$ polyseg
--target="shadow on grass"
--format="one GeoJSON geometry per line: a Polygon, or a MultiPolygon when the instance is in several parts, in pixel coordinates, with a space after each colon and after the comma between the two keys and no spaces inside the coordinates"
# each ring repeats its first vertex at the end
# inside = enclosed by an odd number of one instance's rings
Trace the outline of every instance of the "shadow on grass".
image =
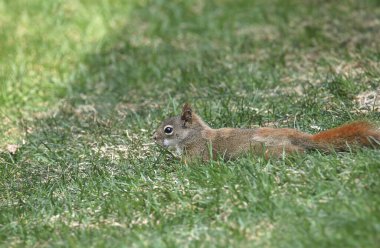
{"type": "MultiPolygon", "coordinates": [[[[228,2],[222,3],[207,1],[199,6],[187,3],[165,1],[136,7],[126,26],[117,33],[107,35],[107,39],[96,52],[87,55],[74,74],[73,80],[69,82],[71,90],[68,98],[63,100],[58,108],[25,125],[26,143],[13,158],[19,166],[31,168],[21,170],[26,177],[41,169],[49,170],[49,163],[69,168],[71,164],[80,164],[81,158],[98,156],[99,159],[120,159],[132,164],[154,164],[159,153],[151,144],[150,133],[164,117],[177,111],[178,105],[185,101],[195,103],[206,120],[219,126],[250,126],[254,124],[276,123],[291,126],[299,117],[297,125],[302,127],[315,121],[330,124],[331,114],[329,108],[341,108],[340,123],[352,118],[347,104],[352,106],[352,95],[368,86],[356,85],[334,74],[330,80],[316,72],[314,78],[304,80],[301,84],[306,97],[298,95],[291,87],[298,85],[300,81],[288,82],[288,77],[305,71],[296,67],[297,61],[289,62],[289,56],[302,58],[311,51],[320,53],[319,61],[326,62],[323,54],[337,48],[336,56],[340,59],[347,58],[346,48],[339,48],[342,42],[329,39],[324,29],[331,28],[329,10],[343,15],[336,20],[336,25],[348,29],[343,23],[347,11],[327,3],[322,6],[328,14],[321,16],[322,24],[316,30],[312,24],[304,26],[298,17],[310,14],[309,22],[321,13],[314,10],[312,3],[304,5],[287,5],[255,4],[248,1],[228,2]],[[326,91],[314,82],[325,78],[326,91]],[[331,107],[324,102],[332,96],[337,98],[338,102],[330,101],[331,107]],[[287,33],[287,27],[295,25],[291,33],[287,33]],[[40,167],[35,171],[33,165],[40,167]]],[[[346,33],[368,32],[354,27],[346,33]]],[[[329,64],[323,68],[330,70],[329,64]]],[[[6,160],[11,155],[5,154],[6,160]]]]}
{"type": "MultiPolygon", "coordinates": [[[[106,199],[102,192],[117,192],[125,195],[125,199],[135,202],[135,194],[121,192],[133,192],[145,188],[150,191],[149,180],[169,177],[164,173],[175,165],[180,166],[176,161],[170,161],[151,144],[150,133],[164,116],[175,111],[176,105],[185,100],[195,102],[199,99],[208,100],[212,97],[214,101],[230,98],[239,92],[230,93],[235,84],[242,94],[239,99],[244,98],[244,92],[252,90],[253,82],[249,79],[240,83],[239,79],[253,73],[247,68],[239,72],[232,70],[229,62],[224,60],[230,48],[225,45],[229,42],[229,31],[220,29],[226,22],[217,9],[212,4],[192,18],[198,22],[193,28],[201,28],[188,33],[192,27],[180,27],[191,23],[181,19],[193,8],[185,3],[162,3],[137,12],[143,16],[133,16],[126,27],[117,34],[108,34],[107,40],[98,51],[86,56],[70,82],[71,90],[68,98],[63,100],[57,108],[24,125],[26,143],[19,148],[16,154],[2,153],[0,173],[2,197],[2,223],[8,223],[8,216],[15,216],[14,220],[22,224],[18,229],[11,231],[16,236],[23,232],[23,225],[29,230],[37,228],[27,223],[42,221],[55,212],[61,213],[66,209],[83,209],[87,203],[93,202],[93,198],[106,199]],[[18,217],[22,212],[27,216],[25,222],[18,217]],[[124,187],[114,186],[113,182],[124,183],[124,187]],[[148,24],[141,20],[148,18],[148,24]],[[44,214],[43,208],[50,213],[44,214]],[[246,87],[240,87],[245,82],[246,87]]],[[[95,202],[91,209],[102,203],[95,202]]],[[[208,107],[202,110],[207,113],[208,107]]]]}

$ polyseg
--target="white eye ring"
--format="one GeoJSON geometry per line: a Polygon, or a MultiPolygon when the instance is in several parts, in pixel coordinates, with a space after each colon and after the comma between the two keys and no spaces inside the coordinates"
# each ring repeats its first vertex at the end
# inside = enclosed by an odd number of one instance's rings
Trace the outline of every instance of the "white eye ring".
{"type": "Polygon", "coordinates": [[[174,130],[173,126],[169,125],[168,125],[164,127],[164,133],[167,135],[172,135],[174,130]]]}

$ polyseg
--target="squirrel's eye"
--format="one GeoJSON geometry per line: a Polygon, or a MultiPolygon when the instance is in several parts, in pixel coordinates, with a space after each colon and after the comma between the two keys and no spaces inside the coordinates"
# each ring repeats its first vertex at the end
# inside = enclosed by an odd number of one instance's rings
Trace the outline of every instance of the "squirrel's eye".
{"type": "Polygon", "coordinates": [[[171,134],[173,131],[173,127],[169,126],[167,126],[164,128],[164,132],[167,134],[171,134]]]}

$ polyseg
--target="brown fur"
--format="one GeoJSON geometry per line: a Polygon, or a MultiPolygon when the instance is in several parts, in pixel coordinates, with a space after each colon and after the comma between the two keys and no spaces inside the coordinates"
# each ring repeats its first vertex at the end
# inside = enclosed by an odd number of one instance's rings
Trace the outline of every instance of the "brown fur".
{"type": "Polygon", "coordinates": [[[375,147],[380,145],[376,140],[380,142],[380,132],[375,130],[374,126],[367,122],[355,122],[321,132],[312,136],[311,139],[316,142],[320,145],[328,146],[335,150],[342,151],[347,150],[351,146],[375,147]]]}
{"type": "Polygon", "coordinates": [[[226,159],[236,158],[243,153],[252,153],[262,155],[269,157],[273,156],[278,157],[288,153],[302,153],[309,150],[320,150],[325,152],[329,152],[333,150],[340,151],[345,151],[355,146],[366,147],[380,147],[380,131],[376,130],[372,125],[366,122],[357,122],[345,125],[312,135],[294,129],[284,128],[264,128],[248,129],[228,128],[212,129],[197,115],[192,111],[191,106],[185,103],[181,116],[169,118],[163,122],[154,134],[154,138],[157,143],[167,147],[176,149],[177,152],[191,158],[198,157],[206,160],[220,156],[226,159]],[[173,127],[174,131],[168,134],[163,131],[167,126],[173,127]]]}

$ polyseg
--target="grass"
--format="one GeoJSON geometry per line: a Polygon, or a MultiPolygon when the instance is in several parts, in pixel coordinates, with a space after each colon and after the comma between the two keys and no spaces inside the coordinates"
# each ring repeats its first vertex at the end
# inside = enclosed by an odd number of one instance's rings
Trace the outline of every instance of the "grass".
{"type": "Polygon", "coordinates": [[[235,161],[214,161],[203,164],[184,165],[152,144],[151,133],[163,119],[178,112],[183,101],[191,102],[199,114],[213,127],[231,126],[238,127],[268,126],[295,127],[312,133],[353,120],[366,119],[379,123],[379,113],[375,103],[362,109],[354,100],[358,94],[378,89],[380,74],[379,62],[380,7],[377,1],[285,1],[204,1],[200,0],[184,1],[18,1],[0,1],[0,51],[1,75],[0,114],[3,120],[0,127],[4,134],[1,138],[0,171],[0,244],[5,247],[90,247],[179,247],[376,247],[380,240],[380,152],[366,149],[351,153],[324,155],[317,152],[278,161],[254,157],[244,157],[235,161]],[[15,154],[7,151],[8,144],[20,144],[15,154]]]}

